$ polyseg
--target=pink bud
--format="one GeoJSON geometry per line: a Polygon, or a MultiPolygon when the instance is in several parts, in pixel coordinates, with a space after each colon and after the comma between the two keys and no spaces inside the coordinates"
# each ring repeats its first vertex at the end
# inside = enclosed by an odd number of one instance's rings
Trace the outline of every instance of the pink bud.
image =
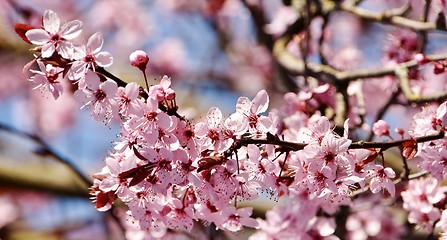
{"type": "Polygon", "coordinates": [[[386,122],[382,120],[379,120],[373,124],[373,126],[372,130],[375,135],[380,136],[388,136],[389,134],[389,126],[386,122]]]}
{"type": "Polygon", "coordinates": [[[413,57],[419,65],[422,65],[427,63],[431,61],[422,53],[417,53],[419,54],[414,55],[414,57],[413,57]]]}
{"type": "Polygon", "coordinates": [[[141,71],[145,71],[148,61],[149,63],[149,58],[146,52],[145,52],[141,50],[137,50],[130,54],[129,59],[131,63],[132,66],[138,67],[141,71]]]}

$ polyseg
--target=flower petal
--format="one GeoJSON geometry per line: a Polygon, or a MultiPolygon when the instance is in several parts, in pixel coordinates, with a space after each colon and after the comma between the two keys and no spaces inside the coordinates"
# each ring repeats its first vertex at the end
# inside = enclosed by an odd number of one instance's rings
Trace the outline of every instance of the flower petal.
{"type": "Polygon", "coordinates": [[[108,80],[101,84],[101,89],[105,92],[107,96],[112,97],[114,96],[116,92],[118,87],[116,82],[112,80],[108,80]]]}
{"type": "Polygon", "coordinates": [[[50,42],[51,43],[46,43],[42,48],[42,52],[41,56],[44,58],[48,58],[52,56],[55,51],[55,46],[54,44],[50,42]]]}
{"type": "Polygon", "coordinates": [[[259,91],[253,100],[251,109],[253,113],[257,114],[265,112],[267,110],[269,102],[269,97],[266,91],[264,90],[260,90],[262,91],[259,91]]]}
{"type": "Polygon", "coordinates": [[[60,27],[60,20],[56,13],[50,10],[46,10],[48,11],[45,11],[43,21],[44,29],[50,33],[50,34],[54,34],[58,32],[60,27]]]}
{"type": "Polygon", "coordinates": [[[87,68],[87,64],[85,62],[79,61],[75,61],[72,65],[68,73],[68,78],[71,80],[77,80],[82,78],[85,76],[87,68]]]}
{"type": "Polygon", "coordinates": [[[100,32],[96,32],[98,33],[93,34],[89,39],[86,46],[87,46],[87,53],[93,54],[98,53],[101,49],[103,45],[103,38],[101,33],[100,32]]]}
{"type": "Polygon", "coordinates": [[[25,34],[29,41],[34,44],[39,45],[43,45],[49,41],[50,36],[48,32],[42,29],[30,29],[32,30],[28,30],[25,34]]]}
{"type": "Polygon", "coordinates": [[[63,39],[71,40],[77,37],[82,31],[82,26],[83,26],[82,22],[78,20],[74,20],[63,25],[60,32],[61,37],[65,38],[63,39]]]}
{"type": "Polygon", "coordinates": [[[95,61],[98,65],[99,66],[103,67],[107,67],[111,66],[113,62],[113,58],[111,54],[107,52],[99,52],[95,57],[95,61]]]}
{"type": "Polygon", "coordinates": [[[74,51],[73,45],[71,42],[63,41],[57,45],[56,49],[60,56],[61,56],[66,59],[72,59],[74,51]]]}

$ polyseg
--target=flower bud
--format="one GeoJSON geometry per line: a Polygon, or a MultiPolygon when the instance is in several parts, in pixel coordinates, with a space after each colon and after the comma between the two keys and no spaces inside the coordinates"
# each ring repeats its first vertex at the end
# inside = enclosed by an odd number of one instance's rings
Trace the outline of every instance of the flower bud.
{"type": "Polygon", "coordinates": [[[375,135],[380,136],[388,136],[389,134],[389,126],[386,122],[382,120],[379,120],[373,124],[373,126],[372,130],[375,135]]]}
{"type": "Polygon", "coordinates": [[[132,66],[138,67],[141,71],[145,71],[148,61],[149,63],[149,58],[146,52],[145,52],[141,50],[137,50],[130,54],[129,59],[131,63],[132,66]]]}
{"type": "Polygon", "coordinates": [[[419,65],[422,65],[427,63],[431,61],[422,53],[417,53],[419,54],[414,55],[414,57],[413,57],[419,65]]]}

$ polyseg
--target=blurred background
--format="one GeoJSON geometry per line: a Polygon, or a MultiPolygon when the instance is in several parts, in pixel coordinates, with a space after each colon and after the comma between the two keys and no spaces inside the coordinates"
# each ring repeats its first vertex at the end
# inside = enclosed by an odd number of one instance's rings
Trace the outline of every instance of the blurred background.
{"type": "MultiPolygon", "coordinates": [[[[106,39],[102,50],[110,52],[114,57],[114,63],[108,70],[128,82],[142,82],[141,71],[129,65],[128,54],[138,49],[146,51],[150,58],[148,71],[149,79],[159,79],[164,75],[171,76],[181,113],[191,118],[198,118],[207,112],[210,107],[217,106],[227,115],[233,112],[238,96],[253,97],[259,90],[265,89],[270,93],[271,108],[282,108],[284,92],[298,92],[297,83],[301,77],[290,76],[275,60],[272,53],[273,43],[298,16],[295,11],[285,6],[281,0],[130,0],[67,0],[63,1],[41,0],[0,0],[0,239],[119,239],[123,237],[116,216],[123,213],[103,213],[96,211],[88,196],[90,177],[104,166],[103,159],[111,149],[120,128],[114,124],[106,125],[95,122],[88,111],[81,111],[68,90],[55,102],[50,94],[32,90],[32,85],[22,73],[23,66],[34,58],[29,46],[15,34],[13,25],[18,22],[40,27],[41,16],[46,9],[51,9],[59,15],[62,23],[78,19],[85,24],[79,41],[85,43],[93,33],[100,31],[106,39]]],[[[381,24],[367,22],[347,13],[333,13],[322,33],[322,19],[316,19],[309,24],[314,42],[323,34],[326,39],[323,51],[330,64],[340,70],[382,67],[388,63],[383,54],[402,47],[396,45],[396,36],[412,36],[410,32],[381,24]]],[[[382,83],[387,79],[381,78],[376,81],[370,81],[363,91],[378,100],[365,103],[370,115],[365,117],[364,128],[368,131],[376,113],[392,93],[389,86],[382,83]]],[[[379,11],[398,6],[408,1],[364,0],[361,6],[367,9],[379,11]]],[[[447,40],[444,35],[433,33],[427,53],[443,52],[447,46],[438,43],[447,40]]],[[[319,61],[317,47],[310,44],[308,61],[319,61]]],[[[405,127],[409,119],[389,117],[393,126],[405,127]]],[[[398,115],[414,113],[412,109],[395,107],[391,112],[398,115]]],[[[299,55],[300,50],[297,43],[289,46],[291,52],[299,55]]],[[[415,17],[419,16],[417,1],[411,1],[415,17]]],[[[351,91],[353,96],[357,88],[354,84],[351,91]]],[[[434,20],[435,16],[431,14],[428,19],[434,20]]]]}

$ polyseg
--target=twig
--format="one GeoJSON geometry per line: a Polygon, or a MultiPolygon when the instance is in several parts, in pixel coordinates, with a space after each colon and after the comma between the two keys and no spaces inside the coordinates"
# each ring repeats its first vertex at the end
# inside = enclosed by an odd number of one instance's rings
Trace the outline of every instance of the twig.
{"type": "Polygon", "coordinates": [[[28,138],[35,141],[40,147],[43,153],[53,156],[56,160],[65,165],[75,173],[87,186],[91,186],[93,183],[91,179],[83,174],[81,170],[76,167],[71,161],[66,158],[63,157],[54,150],[52,149],[50,145],[46,143],[43,139],[36,135],[24,132],[7,125],[0,123],[0,129],[8,132],[28,138]]]}
{"type": "Polygon", "coordinates": [[[418,31],[435,30],[446,30],[438,28],[435,24],[431,22],[419,21],[407,18],[400,16],[404,11],[408,7],[404,5],[403,7],[386,11],[380,12],[376,12],[365,9],[355,6],[351,4],[340,4],[339,9],[353,14],[363,19],[373,21],[384,23],[407,28],[418,31]]]}
{"type": "MultiPolygon", "coordinates": [[[[238,148],[242,146],[246,146],[250,144],[267,144],[279,146],[288,151],[296,151],[304,149],[308,144],[306,143],[299,143],[284,141],[277,138],[255,139],[249,139],[243,138],[236,140],[235,144],[236,143],[233,147],[233,151],[238,148]]],[[[373,142],[359,141],[351,143],[348,149],[380,149],[384,151],[390,148],[399,146],[408,141],[412,141],[412,139],[408,138],[404,139],[390,141],[386,142],[373,142]]],[[[441,130],[436,134],[419,137],[412,138],[418,143],[426,142],[441,139],[445,136],[445,132],[441,130]]]]}

